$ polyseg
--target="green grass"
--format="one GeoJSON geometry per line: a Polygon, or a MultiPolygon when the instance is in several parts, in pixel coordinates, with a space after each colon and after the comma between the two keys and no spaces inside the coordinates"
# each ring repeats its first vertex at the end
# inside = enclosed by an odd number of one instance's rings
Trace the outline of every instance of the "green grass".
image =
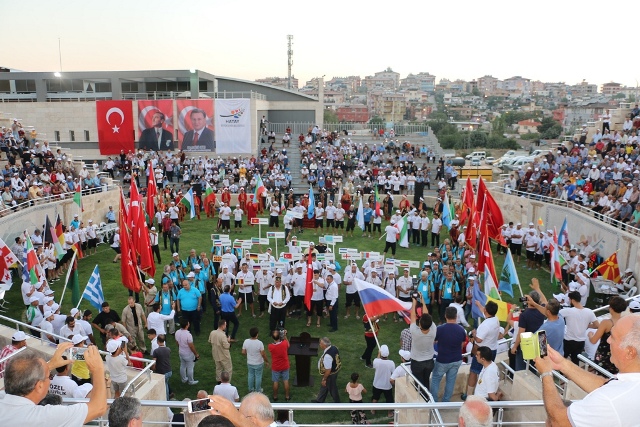
{"type": "MultiPolygon", "coordinates": [[[[339,333],[329,333],[328,318],[322,321],[322,328],[316,328],[314,318],[310,328],[306,328],[306,319],[287,319],[286,326],[291,337],[307,331],[314,337],[328,336],[341,351],[342,367],[338,381],[342,402],[348,402],[344,388],[352,372],[358,372],[362,383],[369,391],[364,400],[369,402],[374,370],[366,368],[359,358],[365,347],[362,321],[354,318],[344,319],[344,291],[341,290],[339,313],[339,333]]],[[[209,306],[201,323],[201,335],[193,337],[201,358],[195,369],[195,378],[201,382],[193,387],[181,383],[179,373],[179,363],[175,341],[170,336],[167,342],[172,351],[173,378],[169,381],[178,401],[186,397],[194,398],[198,390],[203,389],[211,392],[215,384],[215,370],[207,338],[213,326],[213,315],[209,306]]],[[[120,282],[120,264],[111,263],[115,253],[106,245],[100,245],[97,254],[82,259],[79,264],[80,287],[82,291],[95,265],[99,264],[105,297],[112,307],[120,314],[127,303],[128,292],[120,282]]],[[[260,328],[260,338],[266,346],[270,341],[268,330],[268,313],[261,319],[254,319],[243,310],[236,344],[232,344],[233,373],[232,384],[237,387],[241,396],[247,393],[247,378],[246,357],[241,354],[242,342],[249,337],[248,330],[255,325],[260,328]]],[[[217,220],[205,219],[199,221],[195,219],[181,223],[183,234],[180,242],[181,254],[184,258],[191,248],[209,253],[211,246],[210,234],[215,232],[217,220]]],[[[405,323],[394,323],[391,318],[387,321],[380,321],[379,343],[389,345],[391,359],[398,363],[399,337],[401,330],[406,327],[405,323]]],[[[524,293],[528,292],[530,280],[535,275],[539,278],[546,295],[550,295],[549,273],[545,271],[532,271],[521,268],[524,260],[516,265],[524,293]]],[[[360,251],[383,251],[384,239],[356,237],[345,237],[342,247],[356,248],[360,251]]],[[[315,413],[296,414],[297,422],[351,422],[347,412],[332,412],[328,415],[315,413]]],[[[304,388],[291,387],[292,402],[308,402],[314,398],[319,388],[319,380],[315,386],[304,388]]],[[[19,282],[6,297],[11,303],[8,316],[20,319],[22,304],[19,282]]],[[[424,260],[431,248],[398,248],[396,259],[424,260]]],[[[259,228],[244,225],[241,233],[230,235],[231,239],[257,237],[259,228]]],[[[262,383],[265,394],[271,396],[271,372],[265,368],[262,383]]],[[[64,297],[62,313],[68,313],[71,307],[71,294],[69,290],[64,297]]],[[[298,239],[318,241],[312,230],[305,230],[303,234],[298,234],[298,239]]],[[[171,259],[170,252],[163,249],[162,239],[160,243],[162,260],[165,264],[171,259]]],[[[494,252],[495,262],[499,277],[504,258],[494,252]]],[[[52,286],[57,292],[55,297],[60,298],[63,285],[61,280],[52,286]]],[[[312,358],[312,375],[316,378],[320,377],[315,368],[318,358],[312,358]]],[[[158,265],[155,279],[158,284],[163,266],[158,265]]],[[[505,300],[518,302],[519,290],[513,289],[516,294],[514,300],[505,295],[505,300]]],[[[88,309],[96,310],[84,300],[79,308],[88,309]]],[[[295,372],[295,360],[291,357],[291,369],[292,379],[295,372]]],[[[280,385],[279,402],[284,402],[284,391],[280,385]]],[[[267,249],[254,246],[252,251],[261,251],[267,249]]],[[[262,237],[266,236],[267,227],[263,226],[262,237]]],[[[283,241],[279,241],[279,251],[283,249],[283,241]]],[[[346,261],[339,260],[344,268],[346,261]]],[[[256,300],[256,312],[260,311],[256,300]]],[[[416,268],[411,274],[419,273],[416,268]]],[[[354,235],[360,234],[358,229],[354,235]]]]}

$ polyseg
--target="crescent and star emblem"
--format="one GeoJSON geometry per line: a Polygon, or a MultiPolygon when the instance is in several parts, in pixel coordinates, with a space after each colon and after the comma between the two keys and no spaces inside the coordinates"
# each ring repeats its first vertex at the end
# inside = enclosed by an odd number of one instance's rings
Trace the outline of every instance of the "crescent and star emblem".
{"type": "MultiPolygon", "coordinates": [[[[111,114],[115,113],[119,115],[121,120],[120,124],[121,126],[124,121],[125,117],[123,112],[120,108],[112,107],[107,111],[106,116],[106,120],[109,125],[111,125],[110,120],[110,118],[111,114]]],[[[120,129],[117,124],[114,124],[112,129],[114,134],[115,133],[119,133],[119,129],[120,129]]]]}

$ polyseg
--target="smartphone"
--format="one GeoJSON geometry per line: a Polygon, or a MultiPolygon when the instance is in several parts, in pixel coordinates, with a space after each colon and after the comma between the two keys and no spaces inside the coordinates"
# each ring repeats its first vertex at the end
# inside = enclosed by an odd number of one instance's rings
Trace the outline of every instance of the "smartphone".
{"type": "Polygon", "coordinates": [[[188,402],[188,412],[190,413],[203,411],[207,411],[211,409],[209,406],[210,399],[208,397],[206,398],[196,400],[192,400],[188,402]]]}
{"type": "Polygon", "coordinates": [[[538,338],[540,350],[540,357],[546,357],[548,354],[547,346],[548,344],[547,342],[546,331],[542,330],[538,332],[538,338]]]}
{"type": "Polygon", "coordinates": [[[71,347],[69,350],[69,359],[74,360],[72,361],[84,360],[84,354],[87,349],[86,347],[71,347]]]}

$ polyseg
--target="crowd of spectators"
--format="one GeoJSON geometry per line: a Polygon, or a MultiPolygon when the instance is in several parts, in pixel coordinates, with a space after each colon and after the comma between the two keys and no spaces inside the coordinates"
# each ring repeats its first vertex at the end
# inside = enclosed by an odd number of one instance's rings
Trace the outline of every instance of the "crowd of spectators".
{"type": "Polygon", "coordinates": [[[517,194],[536,199],[544,197],[565,202],[591,210],[595,217],[608,222],[612,220],[619,221],[622,227],[640,228],[640,154],[638,140],[638,129],[628,126],[622,131],[604,129],[604,133],[598,129],[588,141],[586,129],[582,133],[581,137],[550,151],[546,154],[535,159],[528,166],[511,172],[504,183],[505,192],[517,194]]]}

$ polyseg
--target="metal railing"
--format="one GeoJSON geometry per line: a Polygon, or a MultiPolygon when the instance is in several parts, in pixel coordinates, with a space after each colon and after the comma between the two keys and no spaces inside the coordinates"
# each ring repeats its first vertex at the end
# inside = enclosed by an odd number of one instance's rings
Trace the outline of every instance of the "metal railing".
{"type": "Polygon", "coordinates": [[[614,378],[616,374],[613,374],[607,370],[598,365],[594,362],[586,357],[582,354],[579,354],[578,357],[579,361],[583,363],[582,367],[586,370],[590,368],[594,369],[607,378],[614,378]]]}
{"type": "MultiPolygon", "coordinates": [[[[382,411],[393,411],[398,414],[403,411],[414,410],[442,410],[458,412],[463,402],[438,402],[434,403],[366,403],[358,404],[357,408],[367,411],[371,410],[382,411]]],[[[299,411],[340,411],[349,412],[354,409],[354,405],[349,403],[330,403],[326,402],[321,404],[299,403],[272,403],[273,411],[285,410],[289,412],[289,424],[294,423],[294,412],[299,411]]],[[[544,406],[543,401],[538,400],[534,401],[506,401],[488,402],[489,406],[500,411],[513,411],[523,409],[540,408],[544,406]]],[[[391,423],[394,427],[415,426],[435,427],[458,426],[457,422],[433,421],[416,423],[416,419],[407,423],[397,422],[394,416],[394,422],[370,423],[371,427],[388,427],[391,423]]],[[[141,408],[167,408],[178,409],[186,412],[188,401],[169,401],[141,400],[141,408]]],[[[498,421],[492,422],[493,426],[545,425],[546,420],[517,421],[505,421],[499,414],[498,421]]],[[[341,424],[331,423],[300,423],[295,421],[298,427],[334,427],[341,424]]],[[[89,399],[63,398],[63,404],[68,405],[72,404],[89,402],[89,399]]],[[[94,420],[97,425],[102,427],[107,425],[106,414],[94,420]]],[[[170,421],[149,421],[141,420],[144,425],[168,424],[170,421]]],[[[113,404],[113,399],[107,399],[107,405],[113,404]]],[[[235,407],[239,407],[240,403],[234,403],[235,407]]],[[[184,425],[179,422],[171,425],[184,425]]]]}
{"type": "MultiPolygon", "coordinates": [[[[426,403],[431,403],[435,402],[434,398],[428,389],[412,374],[410,366],[410,362],[406,362],[401,365],[403,369],[406,373],[405,375],[411,378],[413,386],[418,390],[420,396],[424,399],[426,403]]],[[[431,408],[429,411],[429,419],[430,423],[435,419],[437,423],[436,425],[443,425],[443,421],[439,409],[435,408],[431,408]]],[[[398,423],[399,412],[396,410],[394,410],[394,426],[398,423]]]]}
{"type": "MultiPolygon", "coordinates": [[[[36,327],[14,319],[1,315],[0,316],[0,321],[3,321],[15,324],[15,329],[25,328],[30,331],[35,331],[39,333],[40,337],[32,335],[25,331],[24,332],[30,337],[39,340],[42,345],[47,345],[53,347],[57,345],[46,338],[46,334],[55,338],[60,342],[71,342],[71,340],[63,336],[48,332],[36,327]]],[[[123,394],[131,387],[134,395],[136,390],[136,385],[133,383],[142,377],[143,373],[147,375],[147,381],[151,381],[151,369],[155,364],[155,360],[135,357],[130,356],[129,359],[135,361],[143,362],[146,366],[136,374],[132,379],[128,381],[124,389],[123,394]]],[[[99,349],[99,353],[104,356],[110,356],[110,353],[99,349]]],[[[135,370],[139,368],[131,368],[135,370]]],[[[11,355],[12,357],[15,353],[11,355]]]]}
{"type": "MultiPolygon", "coordinates": [[[[134,93],[132,92],[122,93],[122,99],[127,100],[150,100],[191,98],[190,90],[184,91],[157,91],[141,93],[134,93]]],[[[260,100],[266,100],[266,96],[261,93],[253,91],[227,91],[213,92],[199,91],[200,98],[223,99],[227,99],[244,98],[260,100]]]]}
{"type": "Polygon", "coordinates": [[[554,198],[537,194],[510,189],[508,193],[502,184],[497,182],[492,184],[492,188],[504,194],[517,197],[523,197],[542,202],[564,207],[575,210],[583,214],[594,218],[606,224],[619,228],[623,231],[630,229],[636,234],[639,232],[640,228],[634,227],[629,224],[609,217],[603,213],[596,212],[589,208],[572,201],[565,200],[558,198],[554,198]]]}

